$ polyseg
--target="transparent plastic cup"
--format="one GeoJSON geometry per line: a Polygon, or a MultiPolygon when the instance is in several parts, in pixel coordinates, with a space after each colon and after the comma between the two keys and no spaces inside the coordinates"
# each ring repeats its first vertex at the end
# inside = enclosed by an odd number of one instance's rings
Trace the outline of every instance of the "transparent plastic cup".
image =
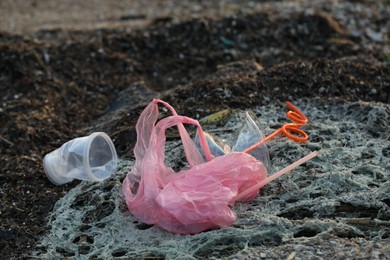
{"type": "MultiPolygon", "coordinates": [[[[244,117],[244,121],[240,129],[235,132],[232,139],[236,141],[232,148],[232,151],[240,152],[245,150],[253,145],[262,141],[265,139],[263,132],[259,129],[258,124],[258,120],[254,113],[250,112],[245,112],[244,117]]],[[[255,149],[248,153],[263,163],[268,170],[271,166],[269,154],[265,141],[255,149]]]]}
{"type": "Polygon", "coordinates": [[[116,172],[117,164],[117,154],[114,146],[109,136],[102,132],[95,132],[88,136],[84,137],[76,138],[64,144],[59,148],[48,154],[44,157],[43,162],[45,173],[51,182],[57,185],[61,185],[70,182],[75,179],[91,181],[101,181],[109,177],[116,172]]]}
{"type": "MultiPolygon", "coordinates": [[[[261,144],[250,152],[248,153],[263,163],[265,167],[269,170],[271,166],[269,154],[265,141],[265,137],[261,130],[259,129],[258,124],[258,120],[254,114],[250,112],[240,113],[241,120],[239,128],[225,140],[222,139],[208,132],[204,132],[208,143],[211,154],[216,157],[224,155],[231,152],[240,152],[244,151],[248,148],[255,144],[260,143],[261,144]],[[260,141],[264,141],[263,143],[260,141]]],[[[204,158],[204,154],[200,146],[198,135],[196,134],[194,141],[196,146],[204,158]]]]}

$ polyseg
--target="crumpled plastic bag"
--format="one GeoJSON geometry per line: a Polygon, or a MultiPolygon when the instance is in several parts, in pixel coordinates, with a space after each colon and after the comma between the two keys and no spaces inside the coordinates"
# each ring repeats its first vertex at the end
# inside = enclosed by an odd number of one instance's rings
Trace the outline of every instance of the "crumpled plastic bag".
{"type": "MultiPolygon", "coordinates": [[[[240,152],[233,152],[214,158],[209,149],[206,137],[198,121],[184,116],[179,116],[173,108],[166,102],[155,99],[144,109],[136,125],[137,141],[134,151],[136,159],[134,167],[124,180],[122,188],[128,209],[139,220],[147,224],[153,224],[172,232],[182,234],[195,234],[206,230],[229,226],[236,220],[236,216],[230,207],[236,200],[237,195],[259,182],[267,177],[267,170],[263,164],[251,155],[240,152]],[[180,134],[187,160],[191,168],[176,172],[171,168],[166,166],[164,162],[165,158],[164,151],[166,139],[165,130],[176,125],[180,134]],[[196,126],[200,144],[204,157],[198,150],[190,137],[183,124],[191,124],[196,126]],[[169,108],[172,115],[157,122],[159,113],[158,108],[158,102],[169,108]]],[[[258,189],[240,198],[240,201],[247,201],[253,199],[258,193],[258,189]]]]}

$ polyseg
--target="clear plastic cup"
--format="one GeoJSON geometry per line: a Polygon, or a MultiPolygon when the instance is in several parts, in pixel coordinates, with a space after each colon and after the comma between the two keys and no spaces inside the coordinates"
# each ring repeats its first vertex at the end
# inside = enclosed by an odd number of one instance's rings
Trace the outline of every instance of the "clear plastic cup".
{"type": "MultiPolygon", "coordinates": [[[[232,139],[236,141],[232,148],[232,151],[236,151],[240,152],[245,150],[255,144],[264,141],[265,137],[261,130],[259,129],[258,124],[258,120],[254,113],[250,112],[245,112],[244,117],[244,121],[241,128],[233,135],[232,139]]],[[[264,142],[248,154],[250,154],[257,159],[262,162],[268,170],[271,166],[270,159],[268,150],[265,142],[264,142]]]]}
{"type": "MultiPolygon", "coordinates": [[[[215,135],[205,132],[206,139],[209,146],[210,151],[213,156],[217,157],[232,152],[240,152],[244,151],[248,148],[255,144],[260,143],[260,145],[248,153],[263,163],[266,168],[270,169],[271,166],[269,154],[265,141],[265,137],[261,130],[259,129],[258,124],[258,120],[254,114],[250,112],[245,112],[238,115],[241,119],[240,120],[238,129],[225,140],[222,139],[215,135]],[[263,141],[265,142],[261,143],[263,141]]],[[[204,154],[200,145],[199,138],[196,133],[194,140],[196,146],[204,158],[204,154]]]]}
{"type": "Polygon", "coordinates": [[[118,157],[114,145],[108,135],[102,132],[95,132],[88,136],[74,139],[64,144],[59,148],[45,156],[43,162],[45,173],[51,182],[57,185],[61,185],[70,182],[75,179],[91,181],[101,181],[109,177],[116,172],[118,157]]]}

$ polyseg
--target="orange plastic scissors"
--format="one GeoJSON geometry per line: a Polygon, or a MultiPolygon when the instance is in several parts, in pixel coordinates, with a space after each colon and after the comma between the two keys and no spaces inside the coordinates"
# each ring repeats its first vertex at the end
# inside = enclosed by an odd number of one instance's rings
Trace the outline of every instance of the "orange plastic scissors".
{"type": "Polygon", "coordinates": [[[286,103],[287,107],[291,110],[286,113],[288,118],[294,122],[292,123],[287,123],[277,130],[271,134],[267,136],[262,140],[243,151],[247,153],[252,151],[261,145],[265,142],[267,142],[278,134],[282,133],[290,139],[297,142],[306,142],[308,139],[308,134],[299,128],[307,123],[308,123],[308,119],[303,112],[296,107],[291,102],[287,101],[286,103]]]}

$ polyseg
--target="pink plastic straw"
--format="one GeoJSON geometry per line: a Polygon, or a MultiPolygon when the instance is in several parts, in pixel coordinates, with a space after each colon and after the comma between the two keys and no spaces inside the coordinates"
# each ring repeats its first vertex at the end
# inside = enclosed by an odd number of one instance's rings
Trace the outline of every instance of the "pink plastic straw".
{"type": "Polygon", "coordinates": [[[262,187],[281,176],[297,167],[311,159],[318,155],[316,150],[297,161],[293,163],[276,173],[272,175],[258,183],[242,192],[235,197],[234,201],[237,201],[251,193],[262,188],[262,187]]]}

